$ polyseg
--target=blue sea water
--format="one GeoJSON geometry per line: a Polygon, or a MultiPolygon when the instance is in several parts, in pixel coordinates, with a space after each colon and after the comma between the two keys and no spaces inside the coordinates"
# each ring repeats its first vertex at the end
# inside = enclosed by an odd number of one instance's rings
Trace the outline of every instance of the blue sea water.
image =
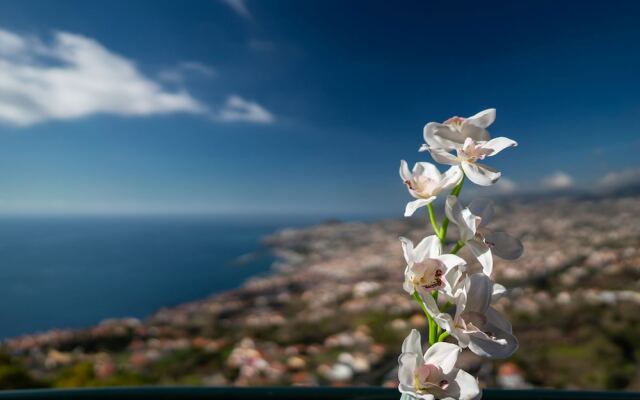
{"type": "Polygon", "coordinates": [[[211,294],[240,286],[247,278],[268,272],[274,257],[259,243],[263,236],[285,226],[299,226],[320,222],[311,218],[293,218],[285,220],[280,218],[214,217],[4,217],[0,218],[0,339],[49,329],[90,326],[106,318],[131,316],[142,318],[161,308],[204,297],[211,294]],[[247,262],[237,263],[239,257],[247,262]],[[257,257],[247,257],[252,252],[257,257]]]}

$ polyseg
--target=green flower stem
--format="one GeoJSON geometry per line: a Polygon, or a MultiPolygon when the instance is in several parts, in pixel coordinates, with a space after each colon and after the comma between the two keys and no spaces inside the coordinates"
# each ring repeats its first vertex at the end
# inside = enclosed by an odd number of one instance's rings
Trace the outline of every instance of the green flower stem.
{"type": "MultiPolygon", "coordinates": [[[[433,333],[434,343],[437,342],[437,338],[439,334],[438,332],[440,329],[439,325],[432,318],[433,324],[433,333]]],[[[431,294],[437,306],[438,302],[438,291],[434,289],[431,294]]],[[[431,328],[430,330],[430,337],[431,335],[431,328]]]]}
{"type": "MultiPolygon", "coordinates": [[[[437,338],[435,341],[436,343],[442,341],[441,339],[440,341],[440,337],[443,333],[443,329],[437,324],[435,320],[433,320],[433,323],[435,327],[435,338],[437,338]]],[[[432,295],[436,303],[437,305],[438,303],[438,296],[439,292],[437,290],[433,290],[432,295]]],[[[448,301],[447,304],[449,304],[448,301]]]]}
{"type": "MultiPolygon", "coordinates": [[[[449,218],[445,216],[440,229],[440,233],[438,236],[442,244],[443,245],[444,245],[446,237],[448,227],[449,223],[449,218]]],[[[451,193],[452,196],[458,197],[461,191],[464,184],[465,178],[464,174],[459,184],[455,186],[451,193]]]]}
{"type": "Polygon", "coordinates": [[[452,190],[451,195],[458,197],[460,193],[464,184],[465,178],[464,173],[463,176],[459,184],[452,190]]]}
{"type": "Polygon", "coordinates": [[[435,213],[432,202],[427,205],[428,210],[429,218],[434,231],[436,235],[440,238],[440,228],[438,225],[435,214],[435,213]]]}
{"type": "Polygon", "coordinates": [[[413,296],[421,307],[422,310],[426,316],[430,319],[430,316],[426,307],[426,306],[417,291],[413,291],[413,296]]]}
{"type": "Polygon", "coordinates": [[[450,251],[451,254],[457,254],[459,250],[463,247],[464,247],[465,243],[461,241],[458,241],[456,244],[450,251]]]}
{"type": "Polygon", "coordinates": [[[430,345],[432,345],[437,342],[437,340],[436,329],[437,325],[433,319],[429,317],[429,341],[430,345]]]}
{"type": "Polygon", "coordinates": [[[417,291],[414,291],[413,296],[420,306],[424,313],[427,318],[429,325],[429,341],[430,345],[435,344],[437,339],[436,334],[436,330],[437,324],[433,320],[428,312],[428,311],[424,302],[420,296],[417,291]]]}
{"type": "Polygon", "coordinates": [[[446,331],[442,333],[438,336],[438,342],[442,342],[449,336],[449,332],[446,331]]]}

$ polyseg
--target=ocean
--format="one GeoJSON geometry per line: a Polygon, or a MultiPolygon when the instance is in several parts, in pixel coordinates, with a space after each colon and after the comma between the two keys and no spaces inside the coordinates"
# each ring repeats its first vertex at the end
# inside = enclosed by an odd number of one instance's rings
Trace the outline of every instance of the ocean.
{"type": "Polygon", "coordinates": [[[79,328],[93,325],[106,318],[121,317],[143,318],[163,307],[205,297],[214,293],[238,287],[248,278],[269,272],[274,257],[260,242],[262,237],[282,227],[302,226],[320,222],[318,218],[234,217],[0,217],[0,339],[57,328],[79,328]]]}

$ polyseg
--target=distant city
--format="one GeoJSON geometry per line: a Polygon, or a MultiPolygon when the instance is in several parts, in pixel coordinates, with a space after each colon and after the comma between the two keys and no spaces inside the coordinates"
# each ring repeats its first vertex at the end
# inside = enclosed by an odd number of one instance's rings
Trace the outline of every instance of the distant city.
{"type": "MultiPolygon", "coordinates": [[[[283,229],[265,238],[265,243],[274,249],[278,258],[270,276],[251,279],[239,289],[159,311],[145,319],[108,320],[92,328],[79,330],[58,330],[6,340],[1,348],[19,380],[0,379],[2,387],[47,387],[129,385],[148,384],[247,385],[396,385],[397,347],[410,329],[425,327],[425,318],[412,300],[400,287],[404,265],[397,236],[422,237],[427,229],[426,219],[414,218],[366,222],[331,222],[307,228],[283,229]]],[[[640,197],[569,198],[563,196],[522,202],[516,199],[499,203],[494,229],[506,228],[524,241],[526,252],[518,262],[495,262],[495,279],[513,289],[497,304],[512,320],[522,348],[510,359],[497,361],[482,360],[466,350],[459,359],[464,368],[478,375],[484,387],[523,388],[533,387],[640,390],[640,382],[634,354],[640,327],[638,283],[640,279],[640,197]]]]}

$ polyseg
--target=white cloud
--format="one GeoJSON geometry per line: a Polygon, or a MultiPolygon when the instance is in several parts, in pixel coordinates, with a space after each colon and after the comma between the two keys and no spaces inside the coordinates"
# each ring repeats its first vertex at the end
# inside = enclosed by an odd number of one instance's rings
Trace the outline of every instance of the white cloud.
{"type": "Polygon", "coordinates": [[[543,179],[542,184],[543,187],[549,189],[564,189],[574,186],[574,181],[572,177],[566,173],[561,171],[558,171],[543,179]]]}
{"type": "Polygon", "coordinates": [[[20,52],[24,49],[25,45],[25,41],[19,36],[8,31],[2,30],[0,28],[0,54],[4,55],[7,54],[14,54],[20,52]]]}
{"type": "Polygon", "coordinates": [[[242,17],[247,19],[251,19],[252,18],[249,10],[244,0],[222,0],[222,2],[226,4],[229,7],[237,14],[242,17]]]}
{"type": "Polygon", "coordinates": [[[274,122],[275,118],[270,112],[260,105],[254,102],[246,100],[237,95],[232,95],[228,97],[223,108],[218,113],[217,117],[220,121],[229,122],[244,122],[266,124],[274,122]]]}
{"type": "Polygon", "coordinates": [[[631,185],[635,185],[640,183],[640,169],[636,168],[609,173],[599,179],[596,186],[600,189],[607,190],[611,190],[621,188],[625,186],[631,185]]]}
{"type": "Polygon", "coordinates": [[[470,186],[463,191],[466,198],[472,198],[478,196],[490,196],[488,197],[511,195],[522,192],[522,189],[519,184],[510,179],[502,176],[495,184],[487,187],[475,186],[470,186]]]}
{"type": "Polygon", "coordinates": [[[202,76],[207,77],[214,77],[216,74],[216,70],[212,67],[199,62],[191,61],[181,62],[180,65],[181,68],[187,71],[194,72],[202,76]]]}
{"type": "Polygon", "coordinates": [[[211,78],[215,77],[217,75],[217,71],[211,66],[195,61],[185,61],[172,68],[168,68],[164,69],[158,74],[158,78],[166,82],[173,83],[182,83],[192,77],[211,78]]]}
{"type": "Polygon", "coordinates": [[[501,177],[493,186],[498,193],[503,194],[511,194],[517,191],[518,187],[518,185],[513,181],[507,178],[501,177]]]}
{"type": "Polygon", "coordinates": [[[106,113],[129,116],[139,116],[177,112],[204,113],[206,108],[184,90],[173,92],[166,91],[162,86],[142,74],[131,60],[112,52],[93,39],[72,33],[56,32],[51,44],[45,44],[36,38],[17,34],[0,29],[0,121],[17,125],[25,126],[49,120],[62,120],[78,118],[98,113],[106,113]]]}

